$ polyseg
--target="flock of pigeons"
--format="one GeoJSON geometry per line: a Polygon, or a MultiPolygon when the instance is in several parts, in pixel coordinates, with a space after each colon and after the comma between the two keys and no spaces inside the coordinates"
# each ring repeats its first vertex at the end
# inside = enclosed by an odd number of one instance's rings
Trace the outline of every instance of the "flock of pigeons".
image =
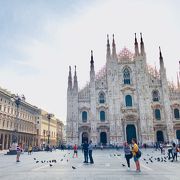
{"type": "MultiPolygon", "coordinates": [[[[153,163],[154,161],[161,162],[168,162],[168,156],[164,155],[160,157],[156,157],[152,156],[149,154],[147,154],[147,158],[143,158],[141,157],[143,161],[147,164],[153,163]]],[[[121,154],[110,154],[110,157],[112,157],[115,156],[113,157],[121,156],[121,154]]],[[[120,164],[124,167],[126,167],[126,165],[124,163],[120,164]]]]}
{"type": "MultiPolygon", "coordinates": [[[[33,158],[33,159],[35,162],[36,163],[43,163],[41,164],[45,163],[49,163],[49,166],[52,167],[53,165],[53,164],[57,163],[57,160],[56,159],[48,160],[37,160],[37,158],[33,158]]],[[[61,163],[63,161],[69,162],[69,159],[68,158],[65,160],[67,154],[66,154],[62,157],[65,157],[60,159],[61,163]]],[[[76,167],[72,166],[72,169],[76,169],[76,167]]],[[[69,155],[72,153],[68,153],[69,155]]]]}
{"type": "MultiPolygon", "coordinates": [[[[149,154],[147,154],[147,158],[143,158],[141,157],[143,161],[145,161],[146,164],[153,163],[154,161],[161,162],[168,162],[168,156],[164,156],[166,155],[159,157],[154,157],[149,154]]],[[[34,158],[35,163],[49,163],[49,166],[52,167],[53,165],[53,164],[57,163],[57,160],[56,159],[48,160],[37,160],[37,158],[34,158]]],[[[60,159],[60,162],[64,161],[68,162],[70,161],[69,157],[68,159],[66,155],[68,154],[64,154],[63,158],[60,159]]],[[[121,154],[117,154],[113,153],[115,154],[110,154],[110,157],[114,157],[112,156],[116,157],[121,156],[121,154]]],[[[72,169],[74,170],[77,168],[74,166],[72,166],[72,169]]],[[[127,167],[126,166],[123,162],[122,165],[123,167],[127,167]]],[[[69,151],[68,155],[72,154],[69,151]]]]}

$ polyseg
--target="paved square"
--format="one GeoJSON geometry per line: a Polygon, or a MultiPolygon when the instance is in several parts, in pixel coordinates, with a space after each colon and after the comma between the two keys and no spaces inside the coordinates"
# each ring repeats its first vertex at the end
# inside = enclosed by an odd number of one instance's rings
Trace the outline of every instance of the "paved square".
{"type": "Polygon", "coordinates": [[[154,151],[151,149],[147,150],[143,150],[143,154],[140,161],[141,165],[142,172],[139,173],[135,172],[135,165],[133,159],[131,161],[131,170],[128,172],[127,168],[122,166],[122,164],[126,164],[124,157],[124,154],[122,150],[117,151],[115,150],[94,150],[93,155],[95,164],[83,164],[83,155],[81,150],[78,151],[79,158],[72,158],[73,151],[62,151],[58,150],[51,152],[36,152],[29,156],[27,153],[22,154],[20,158],[21,162],[16,164],[15,160],[15,156],[0,155],[0,180],[32,180],[30,179],[43,180],[49,179],[57,180],[62,179],[67,180],[71,179],[102,180],[113,180],[117,179],[128,180],[141,180],[139,179],[148,180],[148,179],[155,180],[161,180],[159,179],[168,180],[180,180],[180,156],[177,162],[169,162],[167,159],[167,162],[159,162],[154,158],[162,157],[159,151],[154,151]],[[56,163],[48,162],[55,159],[57,161],[56,163]],[[150,162],[149,158],[150,158],[154,161],[150,162]],[[72,166],[76,168],[77,169],[73,169],[72,166]]]}

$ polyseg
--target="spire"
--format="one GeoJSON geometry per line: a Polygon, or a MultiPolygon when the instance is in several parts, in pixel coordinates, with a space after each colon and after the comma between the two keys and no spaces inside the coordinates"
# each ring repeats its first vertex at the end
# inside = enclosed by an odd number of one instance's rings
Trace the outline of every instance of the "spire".
{"type": "Polygon", "coordinates": [[[91,51],[91,55],[90,68],[90,81],[92,81],[96,78],[95,77],[94,64],[93,53],[92,49],[91,51]]]}
{"type": "Polygon", "coordinates": [[[134,45],[135,51],[135,56],[138,56],[139,54],[139,49],[137,40],[136,36],[136,32],[135,35],[135,41],[134,45]]]}
{"type": "Polygon", "coordinates": [[[178,90],[180,88],[179,77],[178,73],[179,74],[177,71],[177,84],[178,90]]]}
{"type": "Polygon", "coordinates": [[[164,67],[164,64],[162,55],[160,45],[159,48],[159,54],[160,66],[164,67]]]}
{"type": "Polygon", "coordinates": [[[77,77],[76,68],[76,64],[75,66],[74,79],[74,84],[73,89],[74,89],[78,90],[78,86],[77,77]]]}
{"type": "Polygon", "coordinates": [[[91,66],[91,70],[94,69],[94,64],[93,55],[93,51],[91,49],[91,61],[90,62],[91,66]]]}
{"type": "Polygon", "coordinates": [[[69,66],[69,70],[68,83],[68,89],[71,90],[72,88],[72,79],[71,70],[71,66],[69,66]]]}
{"type": "Polygon", "coordinates": [[[94,64],[93,51],[91,49],[91,58],[90,65],[91,63],[90,67],[90,71],[94,71],[94,64]]]}
{"type": "Polygon", "coordinates": [[[144,48],[144,44],[142,36],[142,33],[140,33],[141,40],[140,43],[141,55],[144,55],[145,53],[144,48]]]}
{"type": "Polygon", "coordinates": [[[114,33],[113,35],[112,48],[112,57],[113,59],[117,59],[116,48],[116,46],[114,38],[114,33]]]}
{"type": "Polygon", "coordinates": [[[110,59],[111,53],[109,39],[109,35],[107,33],[107,46],[106,59],[110,59]]]}

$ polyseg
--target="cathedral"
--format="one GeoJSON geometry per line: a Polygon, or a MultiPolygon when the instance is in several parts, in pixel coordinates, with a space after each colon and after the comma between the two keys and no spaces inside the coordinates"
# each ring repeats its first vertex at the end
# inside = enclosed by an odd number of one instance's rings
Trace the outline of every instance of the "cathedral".
{"type": "Polygon", "coordinates": [[[180,92],[179,75],[177,75],[177,86],[167,80],[166,71],[162,54],[160,47],[159,48],[159,59],[160,69],[153,68],[147,64],[147,59],[142,34],[140,34],[140,42],[139,44],[135,33],[134,52],[132,53],[126,48],[122,49],[120,53],[116,53],[116,46],[113,34],[112,45],[111,47],[108,35],[107,39],[106,62],[104,67],[97,73],[95,73],[93,51],[91,51],[90,68],[90,77],[89,82],[83,89],[79,90],[77,76],[76,68],[75,66],[74,78],[72,79],[71,67],[69,67],[68,86],[67,91],[67,125],[66,130],[67,144],[70,145],[76,144],[81,145],[84,141],[88,141],[92,140],[93,144],[100,145],[121,145],[124,141],[131,142],[131,138],[136,138],[139,143],[145,143],[150,144],[156,142],[165,142],[180,139],[180,92]]]}

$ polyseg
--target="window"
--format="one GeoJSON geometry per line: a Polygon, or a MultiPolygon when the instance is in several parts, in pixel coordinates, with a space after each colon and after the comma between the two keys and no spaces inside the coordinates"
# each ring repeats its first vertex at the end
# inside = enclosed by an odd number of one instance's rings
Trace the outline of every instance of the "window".
{"type": "Polygon", "coordinates": [[[132,107],[132,97],[130,95],[126,95],[125,99],[126,105],[126,107],[132,107]]]}
{"type": "Polygon", "coordinates": [[[125,84],[130,84],[130,72],[128,68],[125,68],[123,73],[124,83],[125,84]]]}
{"type": "Polygon", "coordinates": [[[174,117],[175,119],[179,119],[180,117],[179,113],[179,109],[174,109],[174,117]]]}
{"type": "Polygon", "coordinates": [[[104,111],[100,111],[100,121],[105,121],[105,112],[104,111]]]}
{"type": "Polygon", "coordinates": [[[161,118],[161,114],[159,109],[155,109],[155,118],[158,120],[162,119],[161,118]]]}
{"type": "Polygon", "coordinates": [[[87,113],[88,112],[84,111],[82,113],[82,120],[83,122],[87,122],[87,113]]]}
{"type": "Polygon", "coordinates": [[[159,101],[159,92],[156,90],[155,89],[152,93],[153,100],[154,102],[159,101]]]}
{"type": "Polygon", "coordinates": [[[105,103],[105,95],[102,91],[99,96],[99,103],[105,103]]]}

